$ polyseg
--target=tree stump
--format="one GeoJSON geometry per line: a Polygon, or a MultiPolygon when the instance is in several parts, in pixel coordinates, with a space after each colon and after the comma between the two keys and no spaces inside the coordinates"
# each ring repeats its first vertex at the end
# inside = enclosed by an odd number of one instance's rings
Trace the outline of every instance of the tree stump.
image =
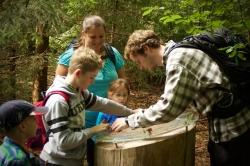
{"type": "Polygon", "coordinates": [[[112,133],[108,134],[97,137],[97,142],[95,148],[95,165],[100,166],[194,166],[195,156],[195,125],[194,121],[188,124],[182,120],[178,119],[171,122],[152,126],[147,128],[140,128],[133,130],[129,129],[125,130],[120,133],[112,133]]]}

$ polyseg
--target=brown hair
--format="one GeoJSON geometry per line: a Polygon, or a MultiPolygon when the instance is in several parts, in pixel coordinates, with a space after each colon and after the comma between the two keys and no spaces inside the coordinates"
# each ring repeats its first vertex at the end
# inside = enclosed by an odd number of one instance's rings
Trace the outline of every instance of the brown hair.
{"type": "Polygon", "coordinates": [[[100,16],[94,15],[89,15],[91,16],[86,16],[83,21],[82,26],[82,32],[87,32],[90,28],[94,26],[95,27],[103,27],[106,32],[106,27],[105,22],[100,16]]]}
{"type": "MultiPolygon", "coordinates": [[[[100,16],[94,15],[89,15],[91,16],[86,16],[83,21],[82,23],[81,34],[85,33],[92,27],[103,27],[106,33],[106,27],[105,22],[100,16]]],[[[80,41],[73,45],[75,46],[72,47],[77,48],[84,45],[84,40],[83,42],[81,37],[79,40],[80,41]]]]}
{"type": "Polygon", "coordinates": [[[154,31],[150,30],[136,30],[130,35],[126,45],[125,48],[125,58],[129,60],[131,55],[135,56],[138,54],[144,54],[144,48],[142,48],[146,45],[152,48],[159,48],[161,44],[160,38],[158,37],[154,31]]]}
{"type": "Polygon", "coordinates": [[[130,94],[130,90],[129,83],[126,79],[120,79],[122,78],[118,79],[112,82],[109,89],[109,93],[110,91],[111,93],[116,91],[117,89],[121,87],[126,89],[128,93],[128,96],[130,94]]]}
{"type": "Polygon", "coordinates": [[[102,65],[102,61],[99,56],[99,55],[96,54],[92,49],[80,47],[81,48],[79,48],[75,50],[70,62],[68,70],[68,71],[71,75],[76,69],[81,69],[83,72],[84,73],[101,69],[102,65]]]}

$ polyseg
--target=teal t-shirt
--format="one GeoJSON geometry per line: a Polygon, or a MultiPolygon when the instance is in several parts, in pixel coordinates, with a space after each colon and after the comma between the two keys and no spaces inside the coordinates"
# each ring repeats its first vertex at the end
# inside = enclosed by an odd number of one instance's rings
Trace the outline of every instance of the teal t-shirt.
{"type": "MultiPolygon", "coordinates": [[[[118,76],[117,71],[118,71],[124,66],[124,62],[123,58],[119,52],[118,51],[118,50],[113,47],[112,48],[115,54],[115,60],[116,64],[114,64],[110,58],[106,58],[104,64],[103,68],[101,69],[97,75],[93,84],[89,86],[88,90],[98,96],[105,97],[106,99],[108,90],[110,83],[118,78],[118,76]]],[[[96,121],[99,113],[90,110],[86,110],[85,115],[85,120],[86,124],[85,125],[87,129],[96,125],[96,121]]],[[[59,58],[58,64],[64,65],[68,67],[71,57],[73,54],[74,48],[69,48],[71,49],[66,50],[59,58]]]]}

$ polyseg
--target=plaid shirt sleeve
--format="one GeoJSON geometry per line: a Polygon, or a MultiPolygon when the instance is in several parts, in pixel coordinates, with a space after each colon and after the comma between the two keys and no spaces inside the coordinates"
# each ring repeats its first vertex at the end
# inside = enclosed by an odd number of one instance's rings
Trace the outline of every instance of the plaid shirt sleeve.
{"type": "Polygon", "coordinates": [[[186,69],[182,66],[178,64],[172,64],[168,65],[167,64],[166,81],[164,92],[158,102],[147,109],[141,111],[129,116],[128,119],[129,125],[134,128],[140,126],[144,127],[149,125],[156,124],[162,122],[166,122],[170,121],[174,119],[185,110],[186,107],[190,104],[198,90],[198,81],[193,74],[186,69]]]}

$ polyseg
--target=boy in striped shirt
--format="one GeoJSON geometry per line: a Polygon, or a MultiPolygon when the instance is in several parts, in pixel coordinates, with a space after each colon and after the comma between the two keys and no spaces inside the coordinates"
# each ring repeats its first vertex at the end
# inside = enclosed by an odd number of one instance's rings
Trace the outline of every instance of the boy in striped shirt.
{"type": "Polygon", "coordinates": [[[108,124],[102,124],[85,130],[83,127],[85,123],[85,118],[81,113],[86,109],[91,108],[91,110],[99,111],[120,116],[129,116],[133,111],[122,105],[107,99],[96,96],[88,91],[87,88],[92,82],[102,66],[102,61],[99,55],[96,54],[93,50],[86,48],[80,48],[75,51],[70,63],[67,77],[56,76],[55,80],[47,92],[47,94],[54,91],[62,91],[69,96],[69,100],[67,103],[62,96],[58,94],[52,94],[45,104],[49,108],[48,112],[44,117],[46,130],[49,131],[49,136],[48,141],[45,145],[40,155],[42,165],[50,164],[51,165],[82,165],[86,149],[86,141],[94,134],[108,129],[108,124]]]}

